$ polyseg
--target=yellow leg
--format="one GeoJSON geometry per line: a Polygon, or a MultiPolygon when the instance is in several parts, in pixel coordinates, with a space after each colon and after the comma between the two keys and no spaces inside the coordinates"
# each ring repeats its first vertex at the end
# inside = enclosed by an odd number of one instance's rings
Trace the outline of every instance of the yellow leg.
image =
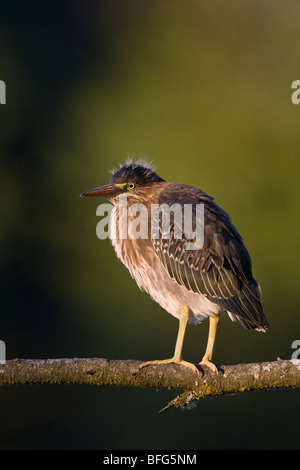
{"type": "Polygon", "coordinates": [[[176,343],[175,347],[174,356],[170,359],[160,360],[148,361],[144,363],[140,364],[139,369],[150,365],[163,364],[176,363],[182,365],[191,369],[195,372],[199,373],[199,371],[195,365],[182,359],[182,350],[185,333],[189,317],[189,309],[187,306],[182,308],[180,316],[178,334],[176,343]]]}
{"type": "Polygon", "coordinates": [[[201,362],[198,364],[203,365],[205,365],[212,369],[214,372],[218,372],[217,368],[211,361],[213,353],[213,350],[216,334],[218,324],[220,315],[218,313],[217,315],[209,317],[209,332],[206,350],[201,362]]]}

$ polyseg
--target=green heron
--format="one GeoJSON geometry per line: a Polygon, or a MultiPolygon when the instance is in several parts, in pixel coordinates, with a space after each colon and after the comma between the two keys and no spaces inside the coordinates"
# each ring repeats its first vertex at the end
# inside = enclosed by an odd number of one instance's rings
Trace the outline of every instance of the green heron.
{"type": "Polygon", "coordinates": [[[206,351],[199,365],[206,365],[217,373],[217,367],[211,362],[217,327],[222,310],[234,321],[239,320],[244,328],[266,331],[269,325],[263,311],[261,300],[261,288],[252,275],[251,259],[239,233],[233,225],[229,216],[211,197],[201,190],[187,185],[167,182],[157,175],[149,164],[139,161],[135,162],[127,161],[125,165],[114,171],[109,184],[86,191],[80,196],[99,196],[107,199],[114,205],[109,219],[120,227],[125,223],[124,216],[120,214],[119,198],[126,197],[127,215],[132,204],[141,204],[150,211],[153,205],[164,207],[176,204],[183,208],[187,205],[192,205],[195,220],[195,205],[200,204],[204,207],[204,236],[202,245],[195,249],[187,249],[188,238],[185,233],[182,237],[175,237],[175,219],[170,216],[170,227],[169,236],[160,228],[155,237],[120,237],[118,229],[114,230],[114,236],[111,241],[117,255],[128,269],[140,288],[145,291],[168,312],[179,319],[179,327],[174,355],[171,359],[150,361],[141,364],[140,368],[154,364],[179,363],[198,373],[199,369],[195,365],[182,359],[182,349],[187,323],[197,324],[209,317],[209,331],[206,351]]]}

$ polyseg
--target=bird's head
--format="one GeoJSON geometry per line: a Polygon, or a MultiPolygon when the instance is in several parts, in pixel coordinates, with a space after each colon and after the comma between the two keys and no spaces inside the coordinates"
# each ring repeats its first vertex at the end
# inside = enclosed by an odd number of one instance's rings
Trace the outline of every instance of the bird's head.
{"type": "Polygon", "coordinates": [[[148,188],[158,183],[164,182],[164,180],[158,176],[150,165],[140,161],[135,162],[127,161],[125,165],[122,166],[118,169],[113,171],[113,174],[109,184],[91,189],[82,193],[81,197],[103,197],[113,202],[121,195],[126,194],[129,198],[130,196],[135,198],[144,197],[147,193],[148,188]]]}

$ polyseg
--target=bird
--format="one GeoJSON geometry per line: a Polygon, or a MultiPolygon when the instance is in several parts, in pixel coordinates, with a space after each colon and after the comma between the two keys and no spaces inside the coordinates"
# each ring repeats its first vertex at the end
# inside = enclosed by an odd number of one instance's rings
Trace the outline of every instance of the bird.
{"type": "MultiPolygon", "coordinates": [[[[215,200],[202,190],[190,185],[166,181],[157,174],[152,164],[140,159],[136,160],[129,159],[112,170],[111,183],[82,192],[81,197],[101,197],[107,199],[113,206],[110,216],[110,224],[114,227],[111,242],[117,256],[128,269],[141,290],[145,291],[164,309],[179,320],[179,324],[174,354],[170,359],[161,359],[142,362],[138,369],[153,365],[174,363],[188,368],[197,374],[203,365],[217,373],[219,369],[212,361],[215,339],[221,311],[233,321],[239,321],[245,329],[266,332],[268,328],[268,322],[263,310],[260,285],[253,276],[251,259],[241,236],[233,224],[231,218],[215,200]],[[172,212],[169,213],[169,234],[162,227],[163,210],[175,206],[183,211],[187,207],[192,207],[193,228],[197,222],[196,206],[203,207],[203,243],[191,245],[191,240],[185,232],[176,238],[176,226],[178,222],[172,212]],[[185,333],[188,324],[197,324],[209,318],[209,329],[206,349],[201,361],[197,365],[183,359],[182,352],[185,333]],[[128,223],[133,220],[132,210],[136,204],[146,208],[146,213],[150,212],[154,206],[159,208],[156,224],[155,236],[150,233],[133,237],[128,233],[128,223]],[[125,236],[120,236],[120,229],[124,228],[126,221],[125,236]],[[121,208],[120,201],[126,201],[125,210],[121,208]]],[[[148,216],[146,229],[152,219],[148,216]]]]}

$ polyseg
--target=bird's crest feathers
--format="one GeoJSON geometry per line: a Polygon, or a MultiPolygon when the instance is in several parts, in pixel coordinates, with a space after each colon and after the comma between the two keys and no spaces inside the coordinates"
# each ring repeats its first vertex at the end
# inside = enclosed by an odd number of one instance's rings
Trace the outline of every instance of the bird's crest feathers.
{"type": "Polygon", "coordinates": [[[144,157],[134,158],[136,157],[127,157],[125,161],[126,162],[120,162],[118,163],[118,167],[112,167],[107,171],[113,175],[122,168],[129,167],[137,167],[139,166],[152,171],[155,172],[155,167],[152,162],[153,161],[149,161],[144,157]]]}
{"type": "Polygon", "coordinates": [[[157,175],[154,170],[154,166],[149,162],[143,159],[139,159],[135,160],[129,157],[124,164],[119,164],[119,168],[111,171],[113,174],[111,179],[111,183],[120,183],[125,182],[132,181],[142,186],[147,186],[153,183],[161,182],[165,181],[157,175]]]}

